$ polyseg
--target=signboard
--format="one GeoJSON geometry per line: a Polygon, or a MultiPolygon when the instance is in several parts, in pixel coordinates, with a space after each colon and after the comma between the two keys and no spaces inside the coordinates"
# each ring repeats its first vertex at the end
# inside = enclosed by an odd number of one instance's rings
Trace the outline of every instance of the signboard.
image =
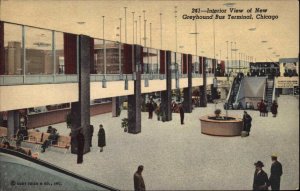
{"type": "Polygon", "coordinates": [[[299,81],[298,77],[279,77],[277,78],[276,79],[276,88],[294,88],[294,86],[298,86],[299,85],[299,81]]]}

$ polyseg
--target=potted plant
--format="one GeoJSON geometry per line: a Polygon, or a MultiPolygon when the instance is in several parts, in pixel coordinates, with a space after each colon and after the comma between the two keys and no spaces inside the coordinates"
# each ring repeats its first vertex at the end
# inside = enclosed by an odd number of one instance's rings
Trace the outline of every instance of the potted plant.
{"type": "Polygon", "coordinates": [[[122,121],[121,126],[122,124],[122,128],[124,128],[124,132],[127,132],[128,130],[128,118],[123,118],[122,121]]]}

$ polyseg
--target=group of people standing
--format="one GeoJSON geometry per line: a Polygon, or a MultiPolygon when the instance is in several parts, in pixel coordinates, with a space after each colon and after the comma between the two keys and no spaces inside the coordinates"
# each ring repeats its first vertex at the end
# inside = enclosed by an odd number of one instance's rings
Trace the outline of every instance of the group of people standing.
{"type": "MultiPolygon", "coordinates": [[[[148,119],[152,119],[153,117],[153,112],[156,111],[157,115],[164,117],[161,105],[160,103],[157,107],[157,104],[152,100],[151,100],[147,102],[146,107],[148,111],[148,119]]],[[[183,105],[182,103],[178,104],[177,105],[174,101],[171,106],[172,112],[179,112],[180,114],[180,120],[182,126],[184,123],[184,112],[183,105]]],[[[164,121],[164,119],[161,120],[164,121]]]]}
{"type": "MultiPolygon", "coordinates": [[[[264,100],[260,100],[262,101],[258,102],[257,107],[260,113],[260,116],[267,117],[268,117],[268,105],[266,101],[264,100]]],[[[278,105],[276,101],[277,100],[274,100],[271,106],[271,111],[273,115],[273,117],[276,117],[278,112],[278,105]]]]}
{"type": "MultiPolygon", "coordinates": [[[[83,158],[85,139],[82,131],[82,127],[81,129],[80,127],[76,137],[77,143],[77,163],[80,164],[83,162],[83,158]]],[[[98,147],[100,147],[100,152],[103,152],[103,147],[107,146],[106,145],[106,140],[105,131],[102,124],[99,125],[99,130],[97,135],[98,137],[98,147]]],[[[89,146],[92,147],[92,140],[94,131],[94,127],[95,126],[91,125],[89,127],[89,146]]]]}
{"type": "Polygon", "coordinates": [[[267,173],[262,169],[264,166],[263,162],[259,161],[258,160],[255,164],[254,162],[255,168],[255,170],[253,184],[253,190],[268,190],[268,187],[272,186],[271,187],[272,190],[280,190],[280,184],[282,173],[283,175],[282,167],[281,163],[277,160],[277,156],[278,155],[274,154],[271,156],[272,162],[271,169],[271,173],[269,179],[267,173]]]}

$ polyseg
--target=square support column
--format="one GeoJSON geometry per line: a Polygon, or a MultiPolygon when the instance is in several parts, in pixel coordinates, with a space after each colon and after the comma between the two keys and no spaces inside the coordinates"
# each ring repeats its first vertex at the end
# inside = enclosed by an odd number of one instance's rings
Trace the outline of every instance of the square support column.
{"type": "Polygon", "coordinates": [[[89,145],[90,139],[89,133],[90,117],[90,70],[91,58],[90,53],[91,55],[90,44],[91,40],[90,37],[84,35],[80,35],[79,38],[79,79],[78,83],[79,91],[79,102],[71,103],[72,125],[72,137],[71,152],[75,154],[77,153],[77,147],[78,147],[76,138],[78,133],[78,128],[82,128],[81,130],[84,136],[85,141],[84,144],[84,154],[90,151],[90,143],[89,145]]]}
{"type": "Polygon", "coordinates": [[[119,113],[120,111],[119,112],[120,108],[120,97],[113,97],[112,100],[112,117],[117,117],[121,114],[119,113]]]}
{"type": "Polygon", "coordinates": [[[207,107],[207,93],[206,89],[207,83],[206,70],[207,68],[206,57],[201,57],[200,62],[201,60],[203,71],[203,84],[204,85],[200,86],[200,107],[207,107]]]}
{"type": "Polygon", "coordinates": [[[166,90],[161,92],[161,102],[163,114],[163,120],[167,121],[171,121],[172,119],[172,112],[171,108],[172,96],[172,89],[171,68],[171,53],[170,51],[166,51],[166,90]]]}
{"type": "Polygon", "coordinates": [[[191,113],[192,111],[192,55],[189,54],[188,57],[188,61],[187,65],[188,65],[187,69],[188,79],[188,87],[183,89],[184,96],[184,100],[183,104],[184,110],[186,113],[191,113]]]}
{"type": "Polygon", "coordinates": [[[17,110],[11,110],[13,111],[8,111],[7,126],[7,136],[10,137],[11,137],[16,134],[17,131],[19,127],[20,117],[19,111],[17,110]]]}
{"type": "MultiPolygon", "coordinates": [[[[214,87],[214,84],[212,84],[211,87],[211,92],[212,100],[218,99],[218,93],[217,88],[214,87]]],[[[217,60],[216,59],[212,59],[213,67],[214,71],[213,69],[214,73],[214,77],[216,78],[216,72],[217,64],[217,60]]]]}
{"type": "Polygon", "coordinates": [[[136,79],[134,82],[134,94],[128,96],[128,133],[136,134],[141,132],[141,56],[142,58],[141,46],[137,45],[134,45],[134,65],[133,70],[135,71],[136,79]]]}

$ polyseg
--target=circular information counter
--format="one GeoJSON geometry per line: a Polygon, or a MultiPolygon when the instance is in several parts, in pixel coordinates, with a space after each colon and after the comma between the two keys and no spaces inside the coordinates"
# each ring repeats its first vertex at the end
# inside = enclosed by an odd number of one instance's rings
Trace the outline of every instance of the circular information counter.
{"type": "Polygon", "coordinates": [[[225,116],[221,116],[219,119],[215,119],[215,116],[211,116],[207,115],[208,116],[204,116],[200,117],[201,129],[201,133],[209,135],[220,136],[240,136],[243,128],[243,120],[236,116],[229,116],[227,120],[225,116]]]}

